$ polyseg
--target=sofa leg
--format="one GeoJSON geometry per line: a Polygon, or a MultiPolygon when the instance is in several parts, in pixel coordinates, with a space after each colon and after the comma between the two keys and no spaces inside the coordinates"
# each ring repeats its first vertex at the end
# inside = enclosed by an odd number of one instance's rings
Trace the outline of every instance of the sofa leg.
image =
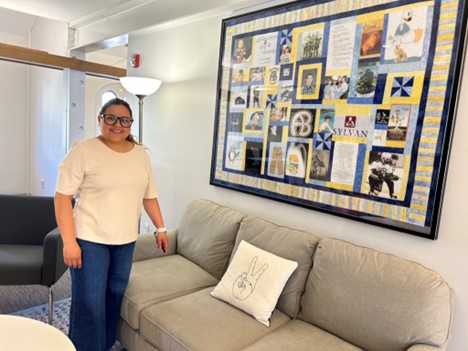
{"type": "Polygon", "coordinates": [[[53,292],[52,287],[48,287],[49,291],[48,303],[49,305],[48,322],[49,325],[52,325],[53,319],[53,292]]]}

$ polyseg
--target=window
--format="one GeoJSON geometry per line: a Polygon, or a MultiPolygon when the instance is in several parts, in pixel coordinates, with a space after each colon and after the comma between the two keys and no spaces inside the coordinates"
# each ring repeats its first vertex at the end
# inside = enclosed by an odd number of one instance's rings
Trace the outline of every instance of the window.
{"type": "Polygon", "coordinates": [[[112,91],[108,90],[103,93],[101,97],[101,106],[105,104],[107,102],[112,99],[117,98],[117,95],[112,91]]]}

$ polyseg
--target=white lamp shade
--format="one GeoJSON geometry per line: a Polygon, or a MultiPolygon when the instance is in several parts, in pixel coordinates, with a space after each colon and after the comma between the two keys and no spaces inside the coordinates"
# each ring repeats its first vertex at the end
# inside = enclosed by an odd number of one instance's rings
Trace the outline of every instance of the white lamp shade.
{"type": "Polygon", "coordinates": [[[122,85],[126,90],[132,94],[136,95],[147,96],[152,94],[158,90],[162,82],[161,80],[152,78],[140,77],[120,77],[120,81],[122,85]]]}

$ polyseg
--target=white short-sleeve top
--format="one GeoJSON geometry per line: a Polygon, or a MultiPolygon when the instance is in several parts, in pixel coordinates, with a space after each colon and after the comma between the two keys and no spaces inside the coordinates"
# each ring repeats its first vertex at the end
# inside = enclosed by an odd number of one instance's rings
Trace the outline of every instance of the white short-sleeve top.
{"type": "Polygon", "coordinates": [[[75,196],[74,218],[77,238],[98,243],[117,245],[125,244],[136,240],[138,233],[138,221],[141,211],[143,199],[156,198],[158,194],[153,177],[151,165],[147,151],[141,145],[135,145],[131,151],[124,153],[115,152],[97,138],[92,138],[76,142],[59,166],[59,174],[56,189],[57,193],[75,196]]]}

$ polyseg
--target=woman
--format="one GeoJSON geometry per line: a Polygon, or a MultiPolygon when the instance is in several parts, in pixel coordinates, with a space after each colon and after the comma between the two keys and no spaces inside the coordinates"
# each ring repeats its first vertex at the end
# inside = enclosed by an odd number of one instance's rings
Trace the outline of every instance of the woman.
{"type": "Polygon", "coordinates": [[[167,252],[168,243],[147,151],[133,139],[129,131],[133,121],[131,109],[127,102],[119,99],[112,99],[103,106],[98,117],[100,136],[76,142],[60,165],[55,198],[56,217],[63,241],[64,247],[63,252],[65,264],[70,267],[72,283],[72,297],[69,335],[78,351],[98,351],[111,350],[116,340],[116,328],[124,292],[127,286],[132,262],[132,256],[138,230],[138,222],[142,205],[157,229],[158,235],[156,240],[158,248],[167,252]],[[75,205],[73,210],[71,201],[75,197],[75,205]]]}

